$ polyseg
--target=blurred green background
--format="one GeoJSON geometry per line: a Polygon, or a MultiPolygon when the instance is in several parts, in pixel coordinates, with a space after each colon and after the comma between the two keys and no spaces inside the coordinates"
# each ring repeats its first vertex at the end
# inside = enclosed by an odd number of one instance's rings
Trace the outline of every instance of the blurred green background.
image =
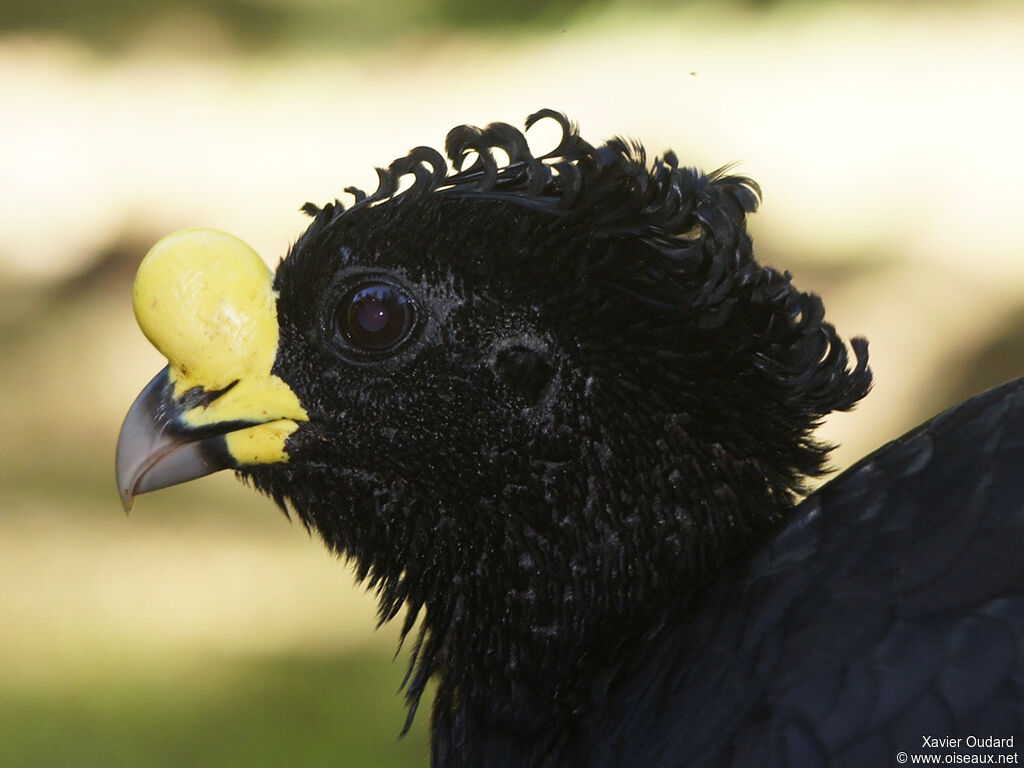
{"type": "Polygon", "coordinates": [[[967,394],[1024,372],[1024,230],[1019,179],[1024,178],[1024,7],[1019,3],[682,2],[402,0],[160,0],[0,2],[0,400],[6,437],[0,451],[0,766],[425,766],[427,710],[402,741],[403,705],[396,693],[406,664],[391,627],[374,632],[374,603],[313,537],[225,474],[142,498],[129,519],[121,513],[112,474],[115,439],[123,412],[162,362],[136,330],[129,302],[134,268],[153,240],[177,227],[211,226],[237,233],[274,263],[306,225],[298,206],[333,199],[348,184],[373,186],[373,169],[419,144],[441,145],[447,128],[463,122],[520,121],[541,106],[557,107],[577,119],[591,142],[622,133],[708,169],[732,162],[763,185],[766,203],[752,223],[761,260],[794,272],[798,286],[819,292],[843,335],[868,335],[878,385],[861,408],[826,423],[825,436],[843,442],[834,462],[840,467],[967,394]]]}

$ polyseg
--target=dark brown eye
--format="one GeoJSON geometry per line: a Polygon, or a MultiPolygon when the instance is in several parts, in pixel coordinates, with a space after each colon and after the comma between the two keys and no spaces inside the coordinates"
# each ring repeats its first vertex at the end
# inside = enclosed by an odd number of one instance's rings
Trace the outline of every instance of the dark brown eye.
{"type": "Polygon", "coordinates": [[[337,329],[342,338],[354,349],[376,352],[386,351],[396,346],[407,337],[413,324],[413,308],[407,296],[396,287],[386,283],[369,283],[352,290],[343,297],[336,314],[337,329]]]}

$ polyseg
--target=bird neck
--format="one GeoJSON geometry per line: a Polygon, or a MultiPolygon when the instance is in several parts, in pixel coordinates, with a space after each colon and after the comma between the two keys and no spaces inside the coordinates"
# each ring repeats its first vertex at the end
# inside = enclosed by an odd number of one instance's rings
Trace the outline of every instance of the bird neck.
{"type": "MultiPolygon", "coordinates": [[[[436,552],[435,563],[446,563],[431,577],[409,573],[425,591],[410,587],[410,604],[425,608],[419,641],[414,650],[407,694],[414,708],[430,676],[438,679],[434,730],[447,732],[455,741],[469,737],[466,728],[523,737],[532,745],[554,743],[580,713],[590,707],[602,680],[611,677],[647,633],[692,597],[712,573],[741,557],[779,523],[791,505],[791,492],[766,482],[767,473],[740,469],[727,457],[653,460],[590,445],[578,464],[561,466],[552,484],[562,495],[557,505],[542,496],[531,498],[527,489],[499,504],[496,493],[475,500],[474,515],[496,524],[478,526],[474,537],[462,536],[457,547],[436,552]],[[737,477],[747,477],[746,484],[736,489],[737,477]],[[645,493],[645,484],[662,492],[645,493]]],[[[457,539],[438,535],[445,543],[457,539]]]]}

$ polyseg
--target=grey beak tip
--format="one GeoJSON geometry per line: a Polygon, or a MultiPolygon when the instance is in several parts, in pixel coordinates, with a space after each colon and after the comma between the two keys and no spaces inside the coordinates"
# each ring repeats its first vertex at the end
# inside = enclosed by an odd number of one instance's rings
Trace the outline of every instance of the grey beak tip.
{"type": "Polygon", "coordinates": [[[120,494],[119,492],[121,502],[125,515],[128,516],[132,507],[134,499],[134,495],[130,493],[127,489],[120,489],[120,494]]]}
{"type": "Polygon", "coordinates": [[[223,434],[206,437],[191,436],[174,423],[176,407],[172,399],[167,367],[147,385],[136,399],[125,418],[118,440],[115,462],[115,472],[122,505],[127,514],[130,510],[135,496],[198,478],[235,465],[227,449],[223,434]]]}

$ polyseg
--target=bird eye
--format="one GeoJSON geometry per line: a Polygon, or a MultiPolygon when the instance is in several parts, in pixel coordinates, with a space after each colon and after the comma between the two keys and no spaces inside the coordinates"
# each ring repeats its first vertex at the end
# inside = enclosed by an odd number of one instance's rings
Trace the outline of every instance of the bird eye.
{"type": "Polygon", "coordinates": [[[393,348],[406,338],[413,325],[413,307],[407,296],[395,286],[385,283],[371,283],[362,285],[346,293],[339,304],[335,320],[338,333],[349,346],[361,351],[380,352],[393,348]]]}

